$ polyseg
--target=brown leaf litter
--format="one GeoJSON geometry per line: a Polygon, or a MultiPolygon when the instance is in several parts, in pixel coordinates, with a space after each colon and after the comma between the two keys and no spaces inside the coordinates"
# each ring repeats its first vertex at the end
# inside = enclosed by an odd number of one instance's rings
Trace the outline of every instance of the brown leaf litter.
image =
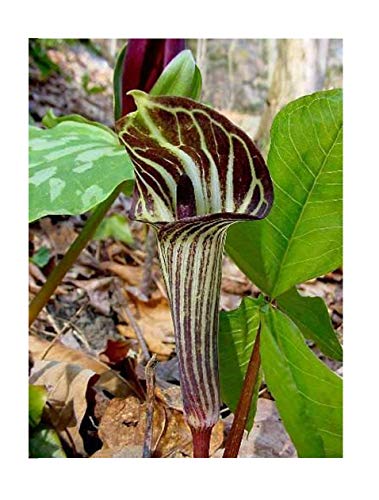
{"type": "MultiPolygon", "coordinates": [[[[146,403],[142,403],[136,398],[131,396],[125,399],[115,398],[109,404],[102,418],[99,428],[99,436],[104,444],[103,448],[94,454],[91,458],[112,458],[126,456],[130,456],[130,449],[141,458],[144,441],[146,426],[146,403]]],[[[154,458],[183,457],[190,457],[192,453],[192,441],[190,429],[186,423],[182,412],[166,406],[161,402],[155,400],[153,419],[153,442],[152,449],[154,458]]],[[[223,424],[221,419],[216,425],[212,434],[211,445],[211,455],[223,444],[223,424]]]]}

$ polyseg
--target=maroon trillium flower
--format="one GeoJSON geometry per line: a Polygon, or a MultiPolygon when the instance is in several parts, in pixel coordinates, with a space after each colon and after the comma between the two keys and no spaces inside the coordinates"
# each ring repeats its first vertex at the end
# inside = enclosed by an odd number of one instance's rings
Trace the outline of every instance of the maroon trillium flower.
{"type": "Polygon", "coordinates": [[[185,48],[185,43],[184,39],[130,39],[123,57],[122,66],[122,71],[120,75],[121,81],[120,110],[122,115],[116,116],[116,120],[132,111],[136,109],[134,100],[131,96],[125,95],[128,91],[136,89],[144,91],[148,93],[151,89],[164,69],[173,58],[185,48]]]}

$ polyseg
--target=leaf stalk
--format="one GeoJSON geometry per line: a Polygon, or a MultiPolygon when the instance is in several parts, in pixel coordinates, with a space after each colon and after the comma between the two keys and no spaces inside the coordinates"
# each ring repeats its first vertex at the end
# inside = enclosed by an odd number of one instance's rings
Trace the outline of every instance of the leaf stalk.
{"type": "Polygon", "coordinates": [[[33,323],[38,316],[40,312],[47,303],[53,294],[65,275],[75,262],[81,252],[86,246],[94,234],[97,228],[111,206],[123,188],[125,183],[122,183],[113,191],[109,197],[97,206],[88,220],[80,233],[61,260],[49,275],[44,285],[31,302],[29,308],[29,326],[33,323]]]}
{"type": "Polygon", "coordinates": [[[223,458],[237,458],[246,424],[248,417],[252,399],[257,382],[260,365],[260,337],[261,323],[259,325],[253,349],[247,369],[240,397],[233,422],[226,444],[223,456],[223,458]]]}

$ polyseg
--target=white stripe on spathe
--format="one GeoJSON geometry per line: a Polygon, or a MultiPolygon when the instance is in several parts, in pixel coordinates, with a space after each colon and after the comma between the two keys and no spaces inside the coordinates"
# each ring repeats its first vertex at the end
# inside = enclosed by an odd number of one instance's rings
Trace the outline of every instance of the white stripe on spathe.
{"type": "Polygon", "coordinates": [[[158,231],[159,254],[163,269],[166,286],[169,290],[181,375],[184,405],[187,421],[195,429],[211,428],[219,418],[220,401],[218,375],[217,343],[218,325],[219,294],[221,275],[221,266],[226,229],[233,222],[223,219],[214,221],[200,221],[190,224],[171,224],[158,231]]]}

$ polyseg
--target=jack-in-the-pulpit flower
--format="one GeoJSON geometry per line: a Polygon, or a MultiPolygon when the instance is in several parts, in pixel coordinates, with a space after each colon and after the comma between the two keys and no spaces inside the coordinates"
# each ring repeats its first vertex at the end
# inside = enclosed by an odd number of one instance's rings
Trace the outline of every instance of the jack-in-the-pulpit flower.
{"type": "Polygon", "coordinates": [[[263,158],[249,137],[225,117],[211,108],[189,99],[177,97],[153,97],[141,91],[135,90],[128,93],[135,99],[137,110],[118,121],[117,130],[135,166],[136,180],[131,217],[154,226],[157,233],[159,256],[171,306],[179,363],[184,408],[187,421],[192,431],[194,444],[194,457],[208,456],[210,433],[219,418],[220,403],[217,344],[221,266],[227,228],[234,222],[264,218],[270,210],[273,199],[272,183],[263,158]]]}

